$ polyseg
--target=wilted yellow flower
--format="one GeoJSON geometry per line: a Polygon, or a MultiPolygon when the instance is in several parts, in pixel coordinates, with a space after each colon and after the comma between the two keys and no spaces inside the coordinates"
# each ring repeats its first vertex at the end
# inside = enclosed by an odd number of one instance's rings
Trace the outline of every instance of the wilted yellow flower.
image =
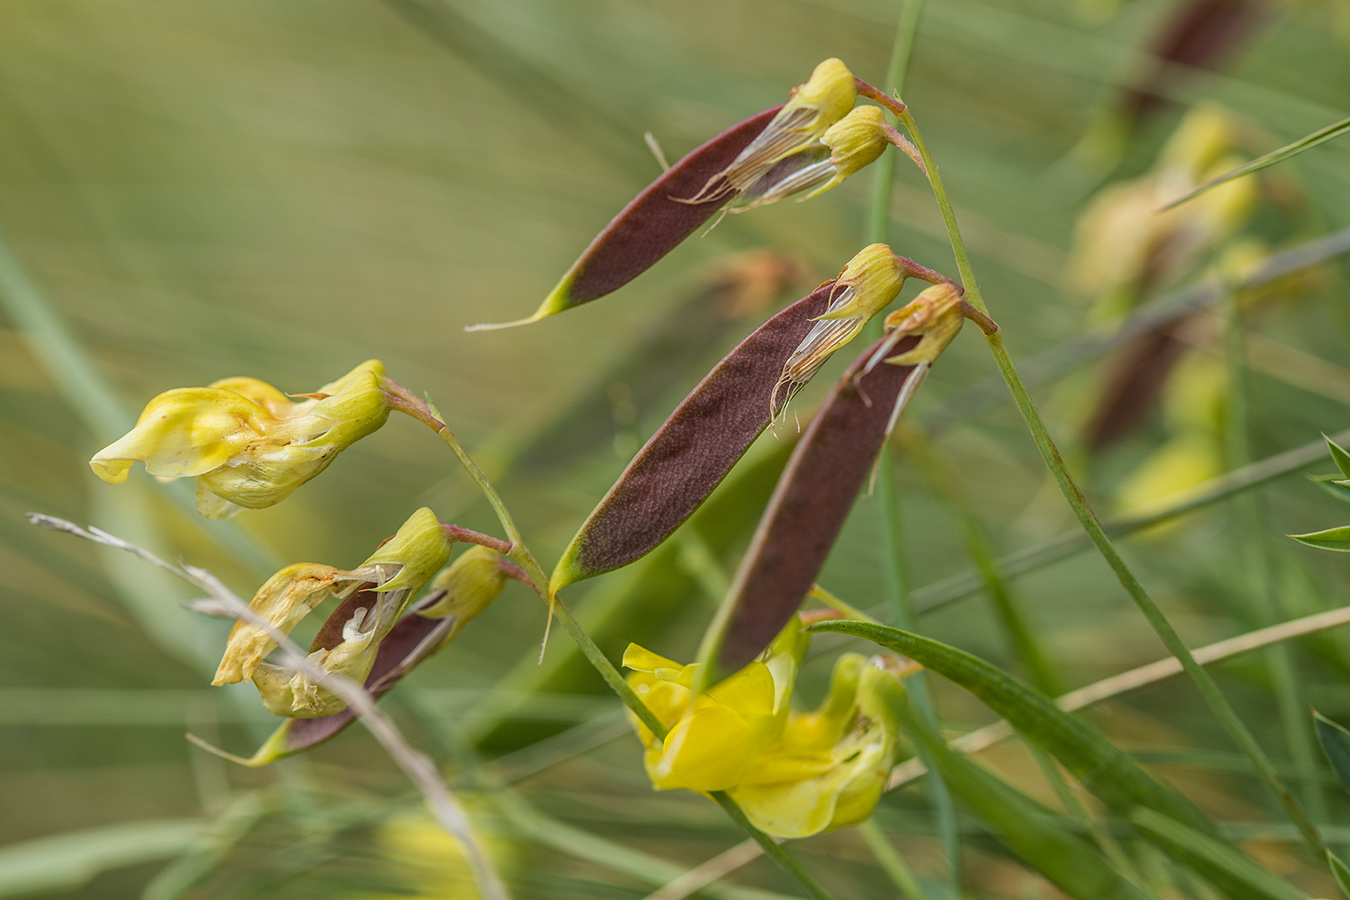
{"type": "Polygon", "coordinates": [[[712,177],[693,198],[679,198],[688,203],[703,203],[732,197],[749,189],[778,163],[791,155],[820,146],[818,140],[829,128],[848,113],[856,99],[855,78],[842,61],[832,58],[819,63],[807,82],[795,89],[791,98],[762,131],[727,167],[712,177]]]}
{"type": "Polygon", "coordinates": [[[703,792],[725,790],[737,784],[747,775],[760,753],[777,739],[787,719],[788,703],[797,669],[810,641],[796,616],[759,659],[695,697],[691,690],[699,665],[681,665],[631,643],[625,652],[623,665],[636,671],[627,678],[642,700],[669,731],[663,742],[659,739],[630,713],[630,719],[646,749],[644,761],[652,785],[659,790],[683,788],[703,792]]]}
{"type": "Polygon", "coordinates": [[[341,450],[383,426],[389,413],[383,364],[374,359],[295,403],[269,384],[250,378],[229,378],[205,388],[173,389],[150,400],[131,433],[98,452],[89,463],[97,475],[107,483],[123,484],[133,461],[143,461],[149,473],[163,480],[194,476],[198,478],[197,508],[207,518],[228,518],[244,508],[262,508],[276,504],[329,465],[341,450]]]}
{"type": "Polygon", "coordinates": [[[799,838],[862,821],[870,815],[883,792],[897,749],[899,726],[894,710],[901,697],[900,674],[854,652],[842,655],[835,665],[829,696],[815,712],[791,714],[777,741],[764,750],[744,778],[728,792],[759,829],[777,837],[799,838]]]}
{"type": "MultiPolygon", "coordinates": [[[[253,598],[249,609],[285,636],[315,607],[330,596],[344,599],[361,589],[371,603],[357,607],[328,645],[315,648],[308,658],[326,672],[339,673],[362,684],[372,668],[378,647],[408,605],[409,601],[449,559],[452,542],[431,510],[423,508],[414,513],[391,539],[354,570],[340,570],[327,566],[305,563],[288,566],[269,579],[253,598]]],[[[344,706],[332,693],[300,673],[262,662],[277,645],[271,634],[260,626],[241,619],[233,628],[213,684],[235,683],[252,677],[270,711],[283,716],[306,717],[330,715],[344,706]]]]}

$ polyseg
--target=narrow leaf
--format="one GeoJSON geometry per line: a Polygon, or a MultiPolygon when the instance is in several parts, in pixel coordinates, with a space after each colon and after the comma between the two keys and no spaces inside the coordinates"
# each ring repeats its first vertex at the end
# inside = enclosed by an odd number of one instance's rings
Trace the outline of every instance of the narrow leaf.
{"type": "Polygon", "coordinates": [[[1315,727],[1319,741],[1328,760],[1343,786],[1350,791],[1350,731],[1313,709],[1315,727]]]}
{"type": "Polygon", "coordinates": [[[1327,443],[1329,451],[1343,478],[1350,479],[1350,452],[1332,440],[1329,436],[1323,435],[1327,443]]]}
{"type": "Polygon", "coordinates": [[[1350,898],[1350,868],[1340,859],[1329,850],[1326,850],[1326,859],[1332,875],[1345,898],[1350,898]]]}
{"type": "MultiPolygon", "coordinates": [[[[1350,132],[1350,118],[1347,118],[1318,130],[1281,148],[1266,154],[1212,179],[1163,207],[1161,212],[1175,207],[1202,193],[1227,182],[1287,160],[1315,146],[1350,132]]],[[[1350,478],[1350,471],[1345,471],[1346,476],[1350,478]]]]}
{"type": "MultiPolygon", "coordinates": [[[[670,168],[624,208],[593,241],[531,317],[508,325],[537,321],[608,294],[637,277],[707,222],[725,203],[725,198],[698,203],[680,202],[697,194],[712,177],[726,168],[764,129],[782,107],[775,107],[743,121],[699,146],[670,168]]],[[[482,325],[469,328],[475,330],[506,326],[482,325]]]]}
{"type": "Polygon", "coordinates": [[[1350,502],[1350,479],[1338,478],[1332,474],[1323,476],[1309,476],[1312,481],[1333,497],[1343,501],[1350,502]]]}
{"type": "Polygon", "coordinates": [[[1350,526],[1343,526],[1317,532],[1288,536],[1306,545],[1320,549],[1338,552],[1350,552],[1350,526]]]}
{"type": "Polygon", "coordinates": [[[951,751],[936,732],[901,700],[895,707],[906,735],[926,748],[949,789],[967,806],[993,828],[998,839],[1068,895],[1083,900],[1140,900],[1148,896],[1117,873],[1084,839],[1061,826],[1053,813],[966,757],[951,751]]]}
{"type": "Polygon", "coordinates": [[[1123,815],[1136,806],[1145,806],[1211,834],[1218,834],[1203,813],[1175,789],[1158,780],[1086,722],[1066,712],[1024,682],[973,655],[925,637],[890,627],[855,621],[828,621],[812,626],[812,631],[825,631],[859,636],[910,658],[973,693],[990,708],[1010,722],[1025,738],[1056,758],[1114,811],[1123,815]]]}
{"type": "MultiPolygon", "coordinates": [[[[710,635],[709,647],[717,647],[718,668],[731,672],[751,662],[786,624],[813,585],[885,440],[899,401],[913,391],[912,379],[922,377],[921,367],[882,363],[863,375],[867,364],[888,339],[883,337],[854,361],[828,395],[793,451],[732,584],[723,635],[710,635]]],[[[917,337],[904,337],[893,351],[900,355],[918,345],[917,337]]]]}
{"type": "Polygon", "coordinates": [[[1130,814],[1130,821],[1152,842],[1159,845],[1171,856],[1204,877],[1225,896],[1237,900],[1306,900],[1307,895],[1248,859],[1231,846],[1196,831],[1156,811],[1140,808],[1130,814]]]}
{"type": "Polygon", "coordinates": [[[564,586],[631,563],[655,548],[696,510],[771,422],[771,395],[786,362],[813,326],[810,320],[826,311],[833,282],[829,282],[773,317],[729,353],[686,398],[636,456],[570,542],[552,576],[551,588],[555,591],[564,586]]]}

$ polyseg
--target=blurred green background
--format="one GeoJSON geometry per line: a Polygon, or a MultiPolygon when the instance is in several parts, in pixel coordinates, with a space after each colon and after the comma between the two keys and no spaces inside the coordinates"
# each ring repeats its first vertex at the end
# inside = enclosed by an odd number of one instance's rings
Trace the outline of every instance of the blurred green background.
{"type": "MultiPolygon", "coordinates": [[[[711,364],[773,309],[835,274],[862,244],[870,173],[816,200],[732,216],[611,297],[528,328],[466,335],[463,326],[527,316],[610,216],[660,171],[642,138],[651,131],[672,161],[717,131],[780,100],[827,55],[876,84],[884,75],[900,4],[886,0],[414,0],[253,3],[6,0],[0,17],[0,559],[6,572],[0,645],[0,896],[153,897],[468,896],[461,869],[417,814],[417,798],[368,736],[354,729],[307,756],[258,771],[236,768],[188,745],[185,730],[247,756],[272,726],[247,687],[208,688],[226,626],[181,611],[191,592],[137,563],[26,524],[30,509],[93,524],[217,572],[246,597],[275,567],[302,560],[353,567],[421,504],[462,525],[495,533],[493,517],[441,444],[407,419],[393,420],[280,506],[219,524],[194,517],[188,485],[158,486],[138,468],[121,489],[98,482],[85,463],[159,391],[245,374],[303,393],[376,356],[401,383],[430,395],[497,484],[546,569],[634,451],[711,364]],[[776,267],[740,253],[770,248],[785,256],[776,267]]],[[[1097,186],[1142,174],[1191,102],[1220,103],[1242,121],[1249,155],[1272,149],[1345,116],[1350,99],[1343,3],[1249,3],[1254,20],[1213,68],[1171,65],[1153,84],[1165,98],[1094,167],[1090,152],[1122,93],[1152,72],[1157,36],[1181,5],[1157,0],[1109,4],[1050,0],[930,0],[904,94],[941,164],[990,306],[1020,360],[1097,326],[1090,302],[1065,287],[1075,225],[1097,186]]],[[[415,744],[431,751],[467,790],[506,779],[521,805],[514,816],[482,804],[520,897],[637,897],[663,883],[564,847],[569,829],[689,868],[739,839],[700,797],[651,794],[615,703],[557,633],[536,668],[545,610],[516,585],[455,644],[385,701],[415,744]]],[[[616,660],[629,640],[688,659],[714,605],[707,588],[735,566],[785,446],[766,435],[706,514],[649,561],[573,589],[567,597],[616,660]]],[[[999,553],[1067,531],[1072,523],[1001,387],[992,407],[954,422],[950,413],[996,372],[973,328],[945,354],[906,419],[946,426],[934,439],[999,553]]],[[[1253,312],[1251,330],[1298,353],[1303,367],[1257,366],[1251,381],[1252,454],[1258,459],[1348,426],[1350,313],[1344,269],[1330,263],[1253,312]]],[[[1215,815],[1251,831],[1253,852],[1300,877],[1282,825],[1188,686],[1168,683],[1106,706],[1096,720],[1127,746],[1158,750],[1215,815]]],[[[1017,580],[1016,595],[1068,683],[1078,685],[1165,655],[1102,563],[1084,554],[1017,580]]],[[[1237,519],[1223,504],[1126,545],[1127,555],[1193,645],[1256,627],[1237,519]]],[[[1294,475],[1259,491],[1282,617],[1342,604],[1346,564],[1282,537],[1339,523],[1343,508],[1294,475]]],[[[1329,143],[1272,172],[1243,234],[1278,249],[1350,226],[1350,142],[1329,143]]],[[[1112,512],[1121,484],[1168,436],[1156,415],[1106,455],[1074,450],[1096,379],[1088,365],[1032,389],[1103,512],[1112,512]]],[[[900,471],[909,565],[918,588],[969,569],[957,515],[907,459],[900,471]]],[[[896,251],[955,276],[940,218],[919,172],[901,160],[891,214],[896,251]]],[[[860,501],[821,581],[858,606],[879,603],[875,501],[860,501]]],[[[843,897],[890,896],[893,888],[848,831],[800,843],[800,857],[843,897]]],[[[1348,647],[1334,638],[1299,645],[1295,660],[1305,694],[1330,716],[1350,716],[1348,647]]],[[[910,790],[888,797],[878,817],[925,879],[942,871],[926,795],[910,790]]],[[[923,618],[923,631],[1014,668],[1010,650],[976,595],[923,618]]],[[[1222,667],[1223,682],[1279,762],[1289,761],[1266,668],[1253,660],[1222,667]]],[[[976,896],[1044,896],[972,823],[967,885],[976,896]]],[[[945,724],[963,730],[990,719],[969,697],[937,684],[945,724]]],[[[794,889],[762,860],[736,877],[770,891],[794,889]]],[[[841,357],[797,401],[803,420],[845,361],[841,357]]],[[[829,667],[811,662],[804,694],[814,703],[829,667]]],[[[1347,825],[1340,788],[1326,786],[1327,816],[1347,825]]],[[[1029,762],[1010,753],[1000,764],[1034,783],[1029,762]]],[[[1203,259],[1158,292],[1194,279],[1203,259]]]]}

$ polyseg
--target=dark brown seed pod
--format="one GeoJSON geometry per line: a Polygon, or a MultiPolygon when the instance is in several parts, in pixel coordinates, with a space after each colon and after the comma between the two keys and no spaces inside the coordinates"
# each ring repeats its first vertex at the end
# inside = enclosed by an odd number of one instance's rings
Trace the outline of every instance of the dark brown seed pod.
{"type": "Polygon", "coordinates": [[[771,396],[786,363],[812,328],[812,320],[828,309],[832,280],[768,320],[727,355],[692,391],[631,462],[570,543],[551,578],[551,590],[630,564],[660,544],[699,507],[771,421],[771,396]]]}
{"type": "Polygon", "coordinates": [[[472,325],[469,330],[481,330],[533,322],[606,295],[637,277],[707,222],[725,204],[725,198],[693,203],[680,199],[694,196],[745,149],[781,109],[779,105],[743,121],[707,141],[680,160],[630,202],[591,243],[533,315],[524,320],[496,325],[472,325]]]}
{"type": "MultiPolygon", "coordinates": [[[[718,670],[732,672],[753,661],[792,617],[815,581],[886,439],[898,403],[912,391],[911,379],[922,377],[924,366],[877,364],[868,372],[867,366],[888,339],[884,338],[859,355],[828,396],[800,439],[777,485],[731,587],[728,602],[732,605],[716,657],[718,670]]],[[[919,344],[918,336],[902,337],[891,355],[903,354],[919,344]]]]}

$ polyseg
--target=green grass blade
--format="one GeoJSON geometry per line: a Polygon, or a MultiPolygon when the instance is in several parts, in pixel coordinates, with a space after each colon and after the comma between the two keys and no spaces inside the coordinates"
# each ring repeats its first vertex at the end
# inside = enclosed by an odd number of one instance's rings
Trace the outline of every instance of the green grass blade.
{"type": "Polygon", "coordinates": [[[1313,715],[1318,739],[1328,760],[1344,787],[1350,791],[1350,731],[1313,709],[1313,715]]]}
{"type": "Polygon", "coordinates": [[[1212,179],[1163,207],[1160,211],[1169,210],[1217,186],[1287,160],[1315,146],[1350,132],[1350,119],[1349,117],[1312,133],[1281,148],[1266,154],[1212,179]]]}
{"type": "Polygon", "coordinates": [[[1170,818],[1155,811],[1141,808],[1130,815],[1131,823],[1175,859],[1182,862],[1209,881],[1231,900],[1306,900],[1305,894],[1244,857],[1229,845],[1193,830],[1170,818]]]}
{"type": "Polygon", "coordinates": [[[931,639],[889,627],[850,621],[829,621],[812,626],[812,630],[848,634],[864,638],[910,658],[970,691],[1014,726],[1026,738],[1057,759],[1109,807],[1123,815],[1136,806],[1146,806],[1217,836],[1217,830],[1189,800],[1151,775],[1091,726],[1060,709],[1050,700],[1013,676],[970,654],[931,639]]]}
{"type": "Polygon", "coordinates": [[[1350,898],[1350,868],[1328,849],[1326,856],[1328,866],[1344,897],[1350,898]]]}
{"type": "Polygon", "coordinates": [[[0,897],[12,897],[34,893],[71,890],[79,887],[104,871],[172,857],[186,850],[197,841],[206,823],[195,819],[155,820],[130,822],[40,838],[0,848],[0,897]]]}
{"type": "Polygon", "coordinates": [[[1344,479],[1350,479],[1350,452],[1345,449],[1331,437],[1324,434],[1323,436],[1326,441],[1329,451],[1344,479]]]}

